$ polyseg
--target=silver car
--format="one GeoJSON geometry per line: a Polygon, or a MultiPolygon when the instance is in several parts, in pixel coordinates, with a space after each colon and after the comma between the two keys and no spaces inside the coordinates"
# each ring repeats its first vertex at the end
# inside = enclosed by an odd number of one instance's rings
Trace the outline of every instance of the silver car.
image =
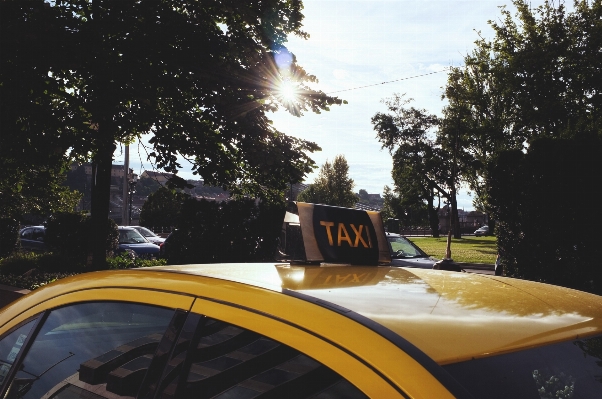
{"type": "Polygon", "coordinates": [[[128,226],[136,230],[150,242],[156,245],[158,245],[162,244],[165,240],[166,239],[159,236],[152,231],[145,227],[139,226],[128,226]]]}

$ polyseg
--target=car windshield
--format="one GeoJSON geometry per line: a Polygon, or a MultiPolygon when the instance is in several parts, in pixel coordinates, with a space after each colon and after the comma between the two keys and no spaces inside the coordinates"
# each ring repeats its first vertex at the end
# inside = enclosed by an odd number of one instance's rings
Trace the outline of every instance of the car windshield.
{"type": "Polygon", "coordinates": [[[601,397],[602,387],[602,335],[593,338],[571,341],[495,356],[447,365],[443,367],[461,383],[476,398],[502,399],[511,398],[517,399],[568,398],[576,399],[601,397]]]}
{"type": "Polygon", "coordinates": [[[149,241],[138,232],[134,229],[124,229],[119,231],[119,244],[131,244],[146,243],[149,241]]]}
{"type": "Polygon", "coordinates": [[[140,226],[134,228],[145,237],[157,237],[157,235],[155,233],[148,229],[144,227],[140,226]]]}
{"type": "Polygon", "coordinates": [[[392,258],[420,258],[429,257],[425,253],[404,237],[398,236],[387,236],[390,246],[392,258]]]}

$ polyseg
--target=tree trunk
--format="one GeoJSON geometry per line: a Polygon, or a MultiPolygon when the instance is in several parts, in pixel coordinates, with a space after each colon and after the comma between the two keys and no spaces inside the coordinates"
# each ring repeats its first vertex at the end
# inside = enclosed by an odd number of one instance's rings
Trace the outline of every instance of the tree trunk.
{"type": "Polygon", "coordinates": [[[463,238],[461,236],[459,221],[459,218],[457,206],[457,201],[455,185],[452,185],[451,194],[451,213],[452,211],[451,218],[452,226],[450,226],[453,232],[453,237],[457,239],[463,238]]]}
{"type": "Polygon", "coordinates": [[[440,234],[439,233],[439,219],[437,209],[434,208],[434,195],[432,189],[428,198],[427,207],[429,222],[430,227],[432,232],[432,236],[435,238],[439,238],[440,234]]]}
{"type": "Polygon", "coordinates": [[[116,147],[114,142],[104,144],[93,158],[93,169],[91,199],[91,218],[92,260],[92,270],[102,270],[106,268],[106,254],[107,228],[109,212],[111,174],[113,155],[116,147]]]}

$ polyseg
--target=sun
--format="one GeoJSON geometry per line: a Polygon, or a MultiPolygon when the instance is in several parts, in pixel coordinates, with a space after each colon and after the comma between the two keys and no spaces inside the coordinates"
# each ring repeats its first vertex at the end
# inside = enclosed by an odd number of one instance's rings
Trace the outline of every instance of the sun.
{"type": "Polygon", "coordinates": [[[299,92],[294,84],[291,80],[286,79],[281,81],[277,89],[278,96],[283,102],[288,103],[294,103],[298,101],[299,97],[299,92]]]}

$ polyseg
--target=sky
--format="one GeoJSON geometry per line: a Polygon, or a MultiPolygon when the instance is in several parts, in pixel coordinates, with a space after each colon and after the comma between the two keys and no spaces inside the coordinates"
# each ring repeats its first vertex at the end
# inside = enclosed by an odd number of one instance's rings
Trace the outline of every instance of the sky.
{"type": "MultiPolygon", "coordinates": [[[[397,93],[414,100],[410,105],[439,116],[446,103],[441,99],[449,67],[462,66],[464,57],[472,51],[479,32],[484,38],[491,39],[494,34],[487,21],[500,19],[500,6],[506,5],[510,10],[515,10],[510,0],[305,0],[303,28],[311,37],[307,40],[291,36],[286,46],[297,58],[297,62],[309,73],[315,75],[320,82],[314,87],[349,102],[317,115],[307,111],[302,117],[296,117],[283,110],[269,115],[278,131],[317,143],[323,150],[311,155],[318,166],[340,154],[344,155],[349,165],[349,177],[355,181],[354,192],[364,189],[371,194],[383,193],[384,185],[394,188],[391,177],[392,161],[388,150],[382,150],[370,119],[378,112],[386,112],[386,106],[381,102],[397,93]]],[[[137,174],[152,167],[134,144],[130,149],[130,166],[137,174]]],[[[466,189],[461,189],[458,199],[459,209],[473,210],[472,199],[466,189]]],[[[183,168],[179,173],[184,178],[198,178],[183,168]]],[[[115,163],[124,163],[119,148],[115,158],[115,163]]],[[[318,170],[308,176],[305,183],[312,183],[318,170]]],[[[544,1],[530,1],[533,7],[540,5],[544,1]]]]}

